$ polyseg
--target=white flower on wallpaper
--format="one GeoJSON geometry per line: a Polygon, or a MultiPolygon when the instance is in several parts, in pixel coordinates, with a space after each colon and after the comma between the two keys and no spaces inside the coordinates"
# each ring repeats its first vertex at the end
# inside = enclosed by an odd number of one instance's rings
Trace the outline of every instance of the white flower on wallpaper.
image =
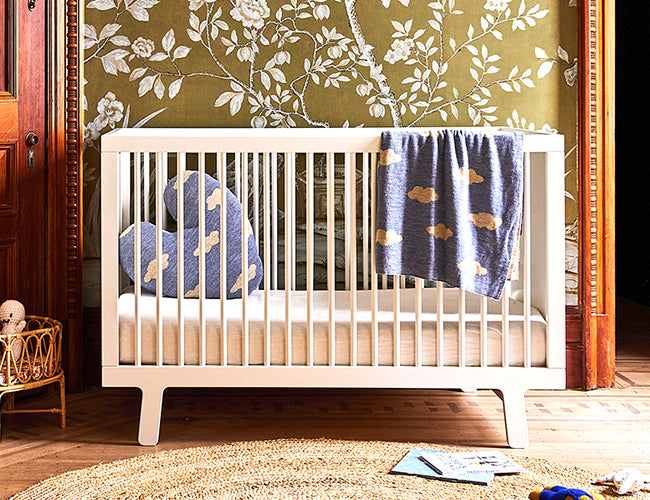
{"type": "Polygon", "coordinates": [[[241,21],[244,27],[251,27],[259,29],[263,27],[264,23],[264,19],[269,17],[270,13],[266,0],[235,0],[235,7],[230,12],[230,14],[234,20],[241,21]]]}
{"type": "Polygon", "coordinates": [[[488,10],[500,12],[505,10],[508,6],[511,0],[487,0],[484,6],[485,9],[488,10]]]}
{"type": "Polygon", "coordinates": [[[148,58],[152,56],[155,49],[155,44],[153,40],[146,39],[142,37],[138,37],[133,43],[131,47],[133,54],[141,58],[148,58]]]}
{"type": "Polygon", "coordinates": [[[405,60],[411,55],[411,51],[414,46],[414,41],[408,37],[404,39],[395,39],[391,45],[391,49],[387,51],[387,52],[384,58],[388,63],[394,64],[398,61],[405,60]]]}

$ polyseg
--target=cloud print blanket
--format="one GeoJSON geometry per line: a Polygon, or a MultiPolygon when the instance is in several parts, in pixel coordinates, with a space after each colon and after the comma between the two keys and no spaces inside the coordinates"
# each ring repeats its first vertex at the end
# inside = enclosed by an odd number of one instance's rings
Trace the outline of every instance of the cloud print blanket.
{"type": "Polygon", "coordinates": [[[522,206],[523,182],[523,132],[476,132],[450,129],[421,132],[407,131],[387,131],[382,133],[380,161],[377,168],[376,249],[376,267],[379,274],[409,275],[429,280],[442,281],[456,287],[496,299],[500,298],[509,273],[517,240],[522,206]]]}

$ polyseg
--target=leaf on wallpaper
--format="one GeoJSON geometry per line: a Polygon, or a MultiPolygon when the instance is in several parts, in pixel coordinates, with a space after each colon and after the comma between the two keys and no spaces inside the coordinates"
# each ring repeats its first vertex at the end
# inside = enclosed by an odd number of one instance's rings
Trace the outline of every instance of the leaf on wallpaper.
{"type": "Polygon", "coordinates": [[[153,86],[156,75],[150,75],[145,77],[140,81],[138,89],[138,96],[141,97],[151,90],[153,86]]]}
{"type": "Polygon", "coordinates": [[[542,78],[549,74],[552,69],[552,68],[556,61],[550,60],[547,61],[544,61],[540,66],[538,70],[537,77],[541,79],[542,78]]]}
{"type": "Polygon", "coordinates": [[[173,59],[178,59],[186,57],[189,53],[191,49],[188,47],[181,45],[175,48],[173,55],[173,59]]]}
{"type": "Polygon", "coordinates": [[[149,21],[149,14],[147,10],[148,9],[159,3],[159,0],[137,0],[128,5],[127,10],[136,20],[145,22],[149,21]]]}
{"type": "Polygon", "coordinates": [[[129,38],[123,35],[115,35],[117,36],[113,36],[110,40],[114,45],[121,46],[130,46],[131,44],[129,38]]]}
{"type": "Polygon", "coordinates": [[[100,41],[110,37],[117,33],[121,27],[121,24],[112,23],[104,26],[101,31],[99,37],[100,41]]]}
{"type": "Polygon", "coordinates": [[[164,107],[148,115],[139,121],[135,124],[134,124],[132,128],[139,128],[143,126],[152,119],[163,112],[168,108],[164,107]]]}
{"type": "Polygon", "coordinates": [[[146,72],[146,68],[142,67],[138,68],[135,68],[131,73],[129,77],[129,81],[132,81],[141,78],[146,72]]]}
{"type": "Polygon", "coordinates": [[[176,43],[175,36],[173,28],[172,28],[163,36],[162,41],[162,46],[164,50],[168,53],[169,53],[176,43]]]}
{"type": "Polygon", "coordinates": [[[127,128],[130,116],[130,104],[128,104],[125,112],[124,115],[122,126],[122,128],[127,128]]]}
{"type": "Polygon", "coordinates": [[[169,98],[172,99],[177,95],[180,90],[183,79],[184,78],[179,78],[170,84],[168,90],[169,94],[169,98]]]}
{"type": "Polygon", "coordinates": [[[165,88],[164,84],[160,75],[158,75],[155,80],[153,85],[154,93],[159,100],[163,97],[165,92],[165,88]]]}
{"type": "Polygon", "coordinates": [[[94,0],[86,4],[86,8],[92,9],[96,9],[102,11],[113,9],[118,7],[113,0],[94,0]]]}
{"type": "Polygon", "coordinates": [[[101,57],[102,64],[105,72],[117,76],[119,71],[126,73],[130,73],[130,69],[128,65],[124,60],[124,57],[130,53],[123,49],[116,49],[101,57]]]}

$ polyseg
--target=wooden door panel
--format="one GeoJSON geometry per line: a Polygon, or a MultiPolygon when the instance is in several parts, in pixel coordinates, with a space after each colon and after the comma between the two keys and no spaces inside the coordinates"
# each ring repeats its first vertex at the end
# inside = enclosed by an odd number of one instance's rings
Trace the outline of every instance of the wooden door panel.
{"type": "Polygon", "coordinates": [[[16,163],[15,146],[12,144],[0,144],[0,217],[16,215],[17,211],[17,195],[15,183],[16,175],[15,169],[16,163]]]}
{"type": "Polygon", "coordinates": [[[18,124],[16,118],[18,111],[18,102],[11,94],[4,92],[0,92],[0,142],[16,142],[18,135],[18,124]]]}
{"type": "Polygon", "coordinates": [[[17,239],[14,238],[6,240],[0,240],[0,297],[9,297],[12,291],[16,289],[17,286],[19,270],[15,266],[18,249],[17,246],[17,239]]]}

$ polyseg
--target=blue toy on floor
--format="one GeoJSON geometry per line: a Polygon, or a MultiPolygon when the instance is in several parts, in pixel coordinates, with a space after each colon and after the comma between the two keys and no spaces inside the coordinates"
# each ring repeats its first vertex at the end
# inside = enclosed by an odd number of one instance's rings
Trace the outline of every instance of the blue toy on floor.
{"type": "Polygon", "coordinates": [[[530,493],[528,498],[531,500],[604,500],[603,496],[597,493],[591,494],[579,489],[566,488],[561,486],[556,486],[552,487],[548,487],[543,490],[537,490],[530,493]]]}

